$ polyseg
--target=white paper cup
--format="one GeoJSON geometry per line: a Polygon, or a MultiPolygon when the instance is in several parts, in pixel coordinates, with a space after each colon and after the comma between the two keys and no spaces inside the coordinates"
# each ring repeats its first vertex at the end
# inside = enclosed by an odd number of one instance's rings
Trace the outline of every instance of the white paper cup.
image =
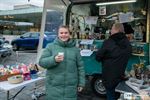
{"type": "Polygon", "coordinates": [[[64,52],[59,52],[58,55],[60,56],[64,56],[64,52]]]}

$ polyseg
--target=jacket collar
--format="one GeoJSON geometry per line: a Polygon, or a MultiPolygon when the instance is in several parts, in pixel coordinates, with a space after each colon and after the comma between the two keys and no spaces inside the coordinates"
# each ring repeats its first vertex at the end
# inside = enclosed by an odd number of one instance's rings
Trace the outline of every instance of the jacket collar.
{"type": "Polygon", "coordinates": [[[117,33],[116,33],[110,36],[110,38],[114,40],[115,41],[119,41],[126,37],[125,34],[126,33],[119,32],[117,33]]]}
{"type": "Polygon", "coordinates": [[[71,39],[70,39],[67,41],[63,41],[58,38],[57,37],[54,41],[54,44],[64,47],[74,47],[75,45],[75,40],[71,39]]]}

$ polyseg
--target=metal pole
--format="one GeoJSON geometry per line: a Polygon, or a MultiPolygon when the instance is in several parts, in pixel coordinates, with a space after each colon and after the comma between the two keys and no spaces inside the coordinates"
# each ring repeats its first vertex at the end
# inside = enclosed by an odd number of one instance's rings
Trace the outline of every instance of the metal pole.
{"type": "Polygon", "coordinates": [[[7,92],[7,100],[9,100],[9,89],[7,92]]]}
{"type": "Polygon", "coordinates": [[[150,40],[150,32],[149,34],[150,30],[150,18],[149,20],[150,16],[150,3],[149,5],[150,1],[148,0],[147,3],[148,3],[147,6],[148,6],[146,12],[147,10],[147,29],[146,33],[147,32],[146,36],[146,40],[149,44],[150,40]]]}
{"type": "Polygon", "coordinates": [[[36,63],[38,63],[42,52],[43,41],[45,28],[46,16],[47,11],[46,6],[46,0],[44,0],[44,4],[42,16],[41,29],[40,34],[39,45],[38,45],[37,58],[36,63]]]}
{"type": "Polygon", "coordinates": [[[147,31],[146,35],[147,39],[146,37],[147,40],[146,40],[149,45],[149,53],[148,54],[149,58],[148,56],[149,60],[149,65],[150,63],[150,3],[149,5],[150,1],[150,0],[147,1],[148,3],[147,7],[148,5],[147,10],[147,29],[146,33],[147,31]]]}

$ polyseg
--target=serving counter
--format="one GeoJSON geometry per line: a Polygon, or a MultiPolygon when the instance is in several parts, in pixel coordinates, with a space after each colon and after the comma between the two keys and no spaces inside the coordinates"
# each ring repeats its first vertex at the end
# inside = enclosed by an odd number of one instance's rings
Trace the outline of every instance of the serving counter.
{"type": "MultiPolygon", "coordinates": [[[[130,58],[127,65],[127,71],[130,71],[133,67],[134,64],[144,63],[144,67],[145,66],[149,64],[149,44],[147,43],[135,42],[131,42],[132,48],[132,52],[133,52],[131,57],[130,58]]],[[[96,51],[94,51],[91,56],[84,56],[82,57],[84,62],[85,69],[86,75],[101,74],[102,70],[102,65],[100,61],[100,63],[95,60],[96,51]]],[[[94,40],[93,44],[96,46],[96,50],[97,49],[101,47],[103,43],[103,40],[94,40]]]]}

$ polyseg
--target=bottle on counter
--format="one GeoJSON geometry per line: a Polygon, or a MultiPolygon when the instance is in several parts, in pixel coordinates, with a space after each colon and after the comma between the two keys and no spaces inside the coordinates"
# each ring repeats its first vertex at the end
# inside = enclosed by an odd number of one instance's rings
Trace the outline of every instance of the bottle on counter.
{"type": "Polygon", "coordinates": [[[110,30],[107,30],[105,34],[105,39],[108,39],[110,35],[110,30]]]}

